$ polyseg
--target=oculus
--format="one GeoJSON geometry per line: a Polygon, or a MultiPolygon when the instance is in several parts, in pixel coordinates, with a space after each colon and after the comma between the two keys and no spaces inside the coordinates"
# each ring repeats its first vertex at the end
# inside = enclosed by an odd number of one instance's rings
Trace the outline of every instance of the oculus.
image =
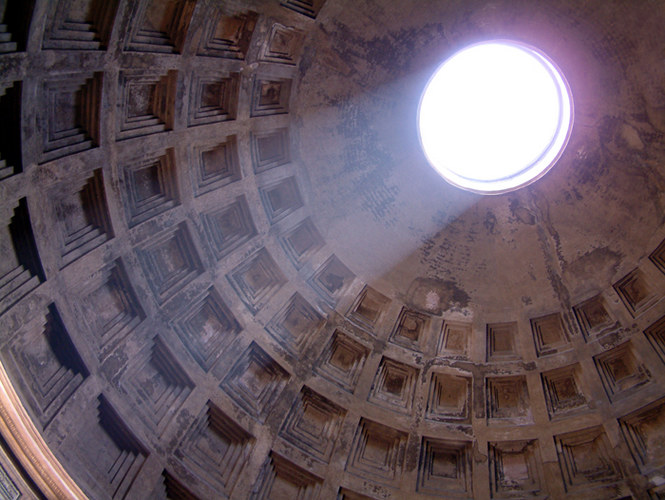
{"type": "Polygon", "coordinates": [[[486,194],[499,194],[520,188],[540,178],[556,163],[568,141],[573,123],[573,98],[565,78],[553,62],[539,50],[517,42],[497,40],[474,44],[454,54],[441,65],[430,79],[421,98],[418,113],[419,134],[422,147],[429,162],[449,183],[466,190],[486,194]]]}

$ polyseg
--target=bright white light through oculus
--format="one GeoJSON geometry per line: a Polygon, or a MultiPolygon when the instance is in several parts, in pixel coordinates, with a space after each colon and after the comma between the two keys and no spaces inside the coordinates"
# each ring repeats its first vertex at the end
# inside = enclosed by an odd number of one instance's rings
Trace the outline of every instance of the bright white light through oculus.
{"type": "Polygon", "coordinates": [[[468,190],[487,193],[499,193],[512,190],[527,184],[540,177],[556,162],[567,142],[573,120],[571,96],[566,81],[551,61],[534,49],[514,42],[494,41],[473,45],[455,54],[440,66],[428,83],[419,106],[419,130],[422,146],[431,165],[447,180],[453,184],[468,190]]]}

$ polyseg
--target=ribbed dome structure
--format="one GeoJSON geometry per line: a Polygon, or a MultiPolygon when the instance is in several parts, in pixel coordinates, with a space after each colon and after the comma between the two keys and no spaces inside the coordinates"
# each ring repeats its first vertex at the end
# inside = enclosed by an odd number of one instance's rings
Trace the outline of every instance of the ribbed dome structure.
{"type": "Polygon", "coordinates": [[[530,498],[665,499],[665,36],[665,4],[657,1],[573,0],[0,0],[0,480],[0,498],[339,499],[530,498]],[[429,166],[418,140],[417,111],[423,89],[438,66],[456,51],[479,41],[511,39],[546,53],[564,73],[574,98],[574,127],[567,147],[553,169],[531,185],[510,193],[485,197],[450,186],[429,166]]]}

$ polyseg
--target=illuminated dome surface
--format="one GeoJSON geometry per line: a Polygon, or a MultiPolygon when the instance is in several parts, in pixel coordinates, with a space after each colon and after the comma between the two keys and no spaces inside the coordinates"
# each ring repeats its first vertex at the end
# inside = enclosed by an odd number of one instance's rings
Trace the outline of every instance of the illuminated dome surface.
{"type": "Polygon", "coordinates": [[[532,182],[542,176],[556,162],[567,142],[572,125],[572,98],[562,74],[543,54],[532,48],[515,42],[491,41],[470,46],[456,53],[442,64],[428,83],[419,107],[419,129],[422,145],[430,163],[443,177],[454,185],[476,192],[499,193],[512,190],[532,182]]]}
{"type": "MultiPolygon", "coordinates": [[[[665,125],[664,36],[665,2],[485,0],[233,0],[0,0],[0,440],[0,498],[310,500],[560,499],[609,500],[665,498],[665,125]],[[469,112],[436,141],[471,131],[472,143],[450,138],[446,152],[465,151],[465,169],[480,158],[510,178],[543,154],[545,168],[555,160],[573,113],[558,117],[569,91],[548,80],[555,60],[574,93],[574,129],[555,167],[530,185],[495,197],[468,191],[445,181],[426,160],[416,124],[423,90],[446,58],[478,48],[507,50],[476,42],[509,38],[525,42],[507,48],[536,66],[524,76],[494,56],[479,65],[486,73],[462,80],[463,91],[489,81],[492,92],[477,90],[465,103],[456,92],[443,95],[469,112]],[[507,118],[515,117],[518,132],[503,139],[480,132],[503,132],[507,118]],[[495,103],[501,103],[498,123],[481,116],[495,103]],[[549,83],[538,97],[527,77],[549,83]],[[499,157],[520,147],[517,162],[499,157]],[[515,96],[528,98],[526,109],[516,107],[515,96]]],[[[465,174],[489,180],[480,169],[465,174]]]]}

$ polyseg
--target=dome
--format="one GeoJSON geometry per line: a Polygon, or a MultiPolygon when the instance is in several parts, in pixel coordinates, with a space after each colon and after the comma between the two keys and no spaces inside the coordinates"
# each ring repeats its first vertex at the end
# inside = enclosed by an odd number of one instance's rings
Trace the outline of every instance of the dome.
{"type": "Polygon", "coordinates": [[[663,72],[665,6],[655,2],[468,0],[247,0],[228,2],[201,0],[7,0],[0,5],[0,206],[4,229],[0,237],[0,490],[2,498],[214,498],[251,499],[556,498],[636,499],[665,497],[665,387],[657,382],[665,373],[665,90],[663,72]],[[418,134],[418,109],[424,89],[442,63],[466,47],[505,39],[543,54],[560,69],[574,98],[573,128],[554,166],[528,185],[489,196],[452,186],[430,167],[418,134]]]}

